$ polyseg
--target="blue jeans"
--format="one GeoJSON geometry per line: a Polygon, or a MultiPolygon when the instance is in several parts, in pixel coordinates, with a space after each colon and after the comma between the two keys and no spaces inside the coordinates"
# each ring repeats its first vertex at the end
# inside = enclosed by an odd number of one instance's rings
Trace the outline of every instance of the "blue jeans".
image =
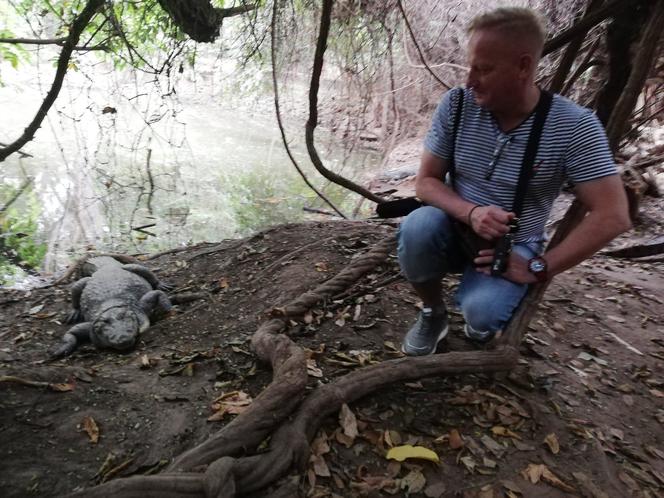
{"type": "MultiPolygon", "coordinates": [[[[440,209],[430,206],[424,206],[410,213],[400,226],[398,240],[398,255],[402,272],[411,283],[422,283],[442,278],[447,272],[462,273],[461,281],[456,296],[456,301],[462,312],[466,322],[475,330],[494,332],[503,329],[527,291],[528,285],[515,283],[500,277],[486,275],[477,271],[465,255],[453,230],[451,218],[440,209]]],[[[540,253],[542,242],[516,243],[512,250],[527,260],[540,253]]]]}

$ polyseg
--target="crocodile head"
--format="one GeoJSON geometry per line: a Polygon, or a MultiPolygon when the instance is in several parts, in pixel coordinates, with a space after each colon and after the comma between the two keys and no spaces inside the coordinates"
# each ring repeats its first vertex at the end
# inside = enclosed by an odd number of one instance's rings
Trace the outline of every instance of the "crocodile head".
{"type": "Polygon", "coordinates": [[[124,351],[132,349],[138,340],[140,333],[149,328],[149,319],[142,310],[133,308],[125,305],[126,306],[113,306],[102,311],[93,322],[93,329],[91,335],[91,340],[95,346],[102,348],[106,348],[124,351]]]}

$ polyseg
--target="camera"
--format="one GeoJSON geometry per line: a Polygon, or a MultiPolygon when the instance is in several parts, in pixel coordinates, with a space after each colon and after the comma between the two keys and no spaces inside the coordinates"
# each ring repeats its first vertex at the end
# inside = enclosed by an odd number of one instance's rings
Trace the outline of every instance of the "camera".
{"type": "Polygon", "coordinates": [[[491,274],[494,276],[500,276],[507,270],[509,259],[512,249],[514,239],[514,235],[518,228],[518,219],[514,218],[508,225],[510,229],[508,233],[499,238],[494,248],[494,256],[491,267],[491,274]]]}

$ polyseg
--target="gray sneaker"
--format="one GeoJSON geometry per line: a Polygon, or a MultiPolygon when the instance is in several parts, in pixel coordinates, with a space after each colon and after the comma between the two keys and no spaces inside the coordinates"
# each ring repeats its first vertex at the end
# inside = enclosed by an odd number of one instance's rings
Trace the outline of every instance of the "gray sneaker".
{"type": "Polygon", "coordinates": [[[416,323],[408,332],[405,337],[401,349],[406,355],[413,356],[419,356],[428,355],[434,353],[438,343],[448,334],[448,317],[446,311],[439,313],[434,313],[431,308],[424,308],[420,313],[416,323]]]}
{"type": "Polygon", "coordinates": [[[478,331],[473,328],[467,323],[464,326],[464,333],[467,338],[473,341],[480,343],[487,343],[493,339],[498,333],[494,331],[478,331]]]}

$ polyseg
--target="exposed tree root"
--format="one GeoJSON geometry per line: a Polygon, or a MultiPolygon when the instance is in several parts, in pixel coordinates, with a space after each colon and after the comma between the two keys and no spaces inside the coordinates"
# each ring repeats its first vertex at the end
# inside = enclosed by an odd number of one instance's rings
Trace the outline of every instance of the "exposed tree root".
{"type": "Polygon", "coordinates": [[[507,370],[513,367],[518,357],[518,351],[509,345],[492,352],[454,352],[436,356],[390,360],[350,373],[329,384],[319,387],[302,402],[307,382],[306,357],[303,350],[281,332],[287,327],[286,320],[301,315],[318,302],[337,294],[385,259],[394,248],[394,237],[390,236],[376,244],[370,251],[358,257],[341,273],[299,297],[292,303],[276,312],[281,316],[263,323],[252,338],[252,345],[258,357],[270,363],[274,372],[273,381],[255,400],[249,409],[203,443],[177,457],[165,473],[158,476],[139,476],[116,480],[76,493],[71,496],[157,497],[232,497],[266,488],[293,469],[304,469],[309,456],[309,443],[326,417],[338,411],[342,404],[354,401],[396,381],[412,380],[428,376],[466,372],[490,372],[507,370]],[[253,451],[272,433],[269,451],[251,456],[238,457],[253,451]],[[206,473],[194,473],[190,471],[208,464],[206,473]],[[297,409],[294,419],[286,420],[297,409]]]}

